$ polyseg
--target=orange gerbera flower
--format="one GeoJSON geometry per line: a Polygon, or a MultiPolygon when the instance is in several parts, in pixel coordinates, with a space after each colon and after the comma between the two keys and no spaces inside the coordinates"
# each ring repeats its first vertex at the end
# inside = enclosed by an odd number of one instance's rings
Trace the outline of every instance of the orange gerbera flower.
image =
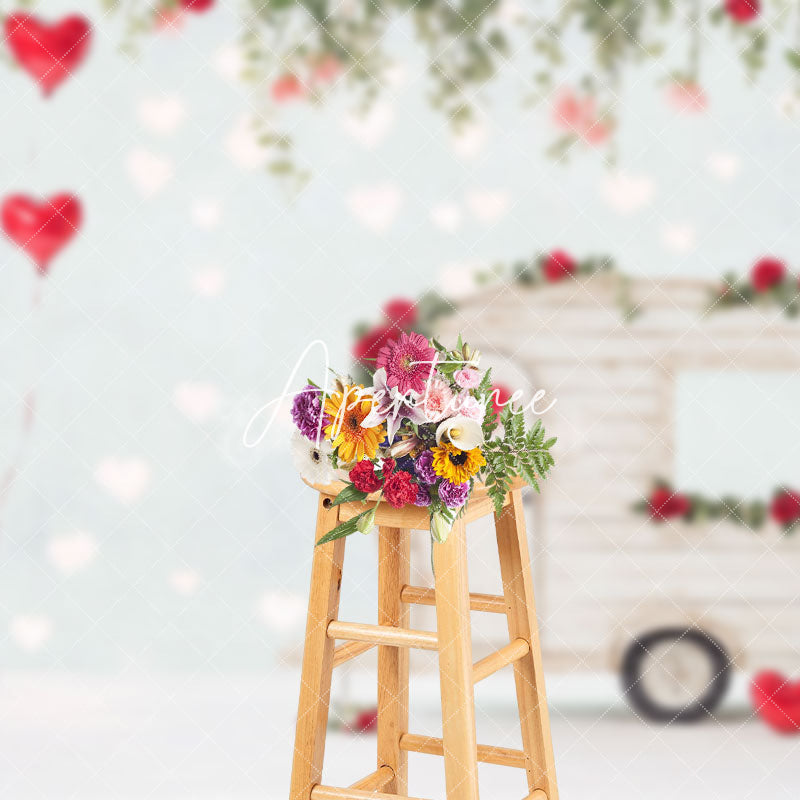
{"type": "Polygon", "coordinates": [[[362,394],[364,387],[360,386],[345,386],[342,391],[335,391],[326,398],[324,410],[332,421],[325,427],[325,436],[331,440],[332,447],[337,450],[339,461],[345,463],[361,460],[365,456],[371,459],[375,457],[376,452],[385,435],[385,427],[383,423],[375,427],[366,428],[361,426],[362,421],[366,418],[373,406],[373,396],[362,394]]]}

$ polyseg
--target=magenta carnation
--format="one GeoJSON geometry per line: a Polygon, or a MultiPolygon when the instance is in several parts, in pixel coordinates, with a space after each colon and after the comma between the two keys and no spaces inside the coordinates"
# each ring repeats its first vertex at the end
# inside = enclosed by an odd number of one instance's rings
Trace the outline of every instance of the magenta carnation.
{"type": "Polygon", "coordinates": [[[329,421],[329,417],[323,413],[322,404],[322,391],[312,385],[307,385],[304,389],[295,394],[291,411],[293,421],[302,434],[310,440],[314,441],[321,435],[321,431],[329,421]]]}
{"type": "Polygon", "coordinates": [[[433,454],[431,450],[425,450],[417,457],[414,463],[414,470],[419,480],[424,484],[431,485],[437,481],[438,477],[433,469],[433,454]]]}
{"type": "Polygon", "coordinates": [[[401,333],[398,339],[390,341],[380,349],[376,361],[376,368],[385,367],[388,387],[397,388],[399,394],[406,395],[410,392],[422,393],[434,367],[435,350],[423,335],[415,333],[401,333]]]}
{"type": "Polygon", "coordinates": [[[438,492],[441,499],[448,508],[458,508],[464,505],[468,498],[470,490],[470,486],[469,482],[457,483],[453,483],[447,480],[442,480],[438,488],[438,492]]]}
{"type": "Polygon", "coordinates": [[[431,505],[431,498],[427,487],[418,484],[417,489],[417,496],[413,504],[420,507],[427,507],[431,505]]]}

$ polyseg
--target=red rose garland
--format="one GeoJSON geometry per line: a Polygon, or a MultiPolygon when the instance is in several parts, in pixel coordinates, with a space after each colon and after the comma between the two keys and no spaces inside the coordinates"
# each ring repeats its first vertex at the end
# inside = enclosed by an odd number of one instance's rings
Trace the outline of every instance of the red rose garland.
{"type": "Polygon", "coordinates": [[[679,517],[685,517],[692,511],[692,504],[688,497],[666,487],[658,487],[652,493],[648,501],[651,516],[654,521],[663,521],[679,517]]]}
{"type": "Polygon", "coordinates": [[[754,289],[759,292],[763,292],[780,284],[786,276],[787,272],[785,264],[777,258],[769,257],[764,257],[756,262],[751,271],[751,281],[754,289]]]}
{"type": "Polygon", "coordinates": [[[770,515],[775,522],[785,528],[792,526],[800,520],[800,493],[796,491],[782,489],[776,492],[772,500],[770,507],[770,515]]]}
{"type": "Polygon", "coordinates": [[[711,308],[739,305],[765,304],[770,303],[781,308],[788,317],[796,316],[800,309],[800,283],[797,275],[790,272],[784,261],[772,256],[766,256],[757,260],[753,265],[747,278],[742,279],[733,274],[727,275],[718,293],[711,301],[711,308]]]}
{"type": "Polygon", "coordinates": [[[690,522],[727,519],[739,525],[758,531],[769,517],[787,533],[793,531],[800,523],[800,492],[783,488],[776,490],[769,504],[759,500],[746,500],[734,497],[725,497],[718,499],[710,499],[696,493],[690,494],[678,492],[667,482],[659,480],[655,484],[648,497],[633,506],[633,510],[647,514],[654,523],[661,523],[678,518],[690,522]]]}
{"type": "Polygon", "coordinates": [[[577,263],[571,255],[563,250],[558,249],[553,251],[547,256],[542,265],[542,272],[546,280],[550,282],[555,282],[560,281],[575,274],[577,270],[577,263]]]}

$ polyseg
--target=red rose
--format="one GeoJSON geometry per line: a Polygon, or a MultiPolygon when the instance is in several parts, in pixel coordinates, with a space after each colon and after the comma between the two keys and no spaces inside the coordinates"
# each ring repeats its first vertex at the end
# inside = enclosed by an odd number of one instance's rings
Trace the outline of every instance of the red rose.
{"type": "Polygon", "coordinates": [[[353,356],[360,362],[366,366],[374,369],[374,361],[377,357],[378,353],[383,346],[397,335],[395,327],[390,326],[380,326],[369,331],[360,338],[353,347],[353,356]]]}
{"type": "Polygon", "coordinates": [[[691,510],[691,503],[689,498],[667,487],[658,487],[652,493],[648,502],[652,519],[656,521],[663,521],[668,519],[687,515],[691,510]]]}
{"type": "Polygon", "coordinates": [[[770,514],[773,520],[782,526],[789,526],[800,519],[800,493],[788,490],[781,490],[774,495],[770,508],[770,514]]]}
{"type": "Polygon", "coordinates": [[[381,473],[384,478],[388,478],[394,471],[396,466],[396,461],[392,458],[385,458],[382,464],[381,473]]]}
{"type": "Polygon", "coordinates": [[[736,22],[743,23],[750,21],[759,15],[760,11],[760,0],[725,0],[725,8],[727,12],[736,22]]]}
{"type": "Polygon", "coordinates": [[[512,394],[511,390],[503,384],[493,384],[491,392],[491,400],[494,411],[497,415],[499,415],[509,400],[512,394]]]}
{"type": "Polygon", "coordinates": [[[349,475],[350,480],[359,491],[370,493],[378,490],[381,486],[381,480],[375,472],[374,467],[371,461],[364,459],[359,462],[350,470],[349,475]]]}
{"type": "Polygon", "coordinates": [[[771,257],[764,257],[755,263],[751,271],[751,282],[755,290],[759,292],[765,291],[782,282],[786,274],[786,268],[784,263],[778,259],[771,257]]]}
{"type": "Polygon", "coordinates": [[[417,487],[412,481],[410,473],[403,471],[397,471],[387,478],[385,482],[383,495],[387,502],[395,508],[399,509],[408,504],[412,504],[417,496],[417,487]]]}
{"type": "Polygon", "coordinates": [[[417,316],[416,304],[412,301],[400,298],[396,298],[387,302],[383,308],[383,313],[388,320],[404,328],[411,328],[416,324],[417,316]]]}
{"type": "Polygon", "coordinates": [[[180,0],[179,5],[185,10],[195,13],[202,13],[209,10],[213,7],[215,0],[180,0]]]}
{"type": "Polygon", "coordinates": [[[363,733],[371,731],[375,729],[377,725],[378,713],[377,708],[366,710],[359,712],[351,723],[347,726],[350,731],[356,733],[363,733]]]}
{"type": "Polygon", "coordinates": [[[547,282],[557,282],[575,273],[577,266],[575,259],[569,254],[562,250],[554,250],[547,256],[542,265],[542,271],[547,282]]]}

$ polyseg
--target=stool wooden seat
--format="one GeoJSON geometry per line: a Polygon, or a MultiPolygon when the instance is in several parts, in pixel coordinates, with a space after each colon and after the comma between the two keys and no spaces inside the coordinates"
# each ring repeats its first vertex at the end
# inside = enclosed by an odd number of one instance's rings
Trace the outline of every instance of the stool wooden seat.
{"type": "MultiPolygon", "coordinates": [[[[433,544],[435,588],[410,586],[410,531],[429,529],[428,510],[411,506],[396,510],[383,501],[378,504],[375,521],[379,528],[378,614],[376,625],[339,621],[338,610],[346,538],[341,538],[316,547],[314,552],[290,793],[291,800],[408,800],[408,751],[444,756],[447,800],[478,800],[478,761],[525,769],[529,793],[523,800],[558,800],[555,770],[521,496],[522,481],[516,481],[506,497],[502,513],[497,515],[483,485],[476,485],[464,514],[455,524],[446,542],[433,544]],[[377,768],[346,789],[322,785],[322,770],[333,668],[376,646],[378,650],[377,768]],[[514,672],[523,746],[521,750],[477,744],[473,685],[511,663],[514,672]],[[442,739],[408,731],[409,651],[411,647],[438,651],[443,728],[442,739]],[[494,513],[503,595],[469,594],[465,523],[494,513]],[[506,615],[510,643],[475,664],[472,659],[470,610],[506,615]],[[411,603],[436,606],[437,632],[421,631],[408,628],[411,603]]],[[[344,483],[313,487],[320,492],[315,541],[337,525],[366,509],[361,503],[331,504],[344,483]]]]}

